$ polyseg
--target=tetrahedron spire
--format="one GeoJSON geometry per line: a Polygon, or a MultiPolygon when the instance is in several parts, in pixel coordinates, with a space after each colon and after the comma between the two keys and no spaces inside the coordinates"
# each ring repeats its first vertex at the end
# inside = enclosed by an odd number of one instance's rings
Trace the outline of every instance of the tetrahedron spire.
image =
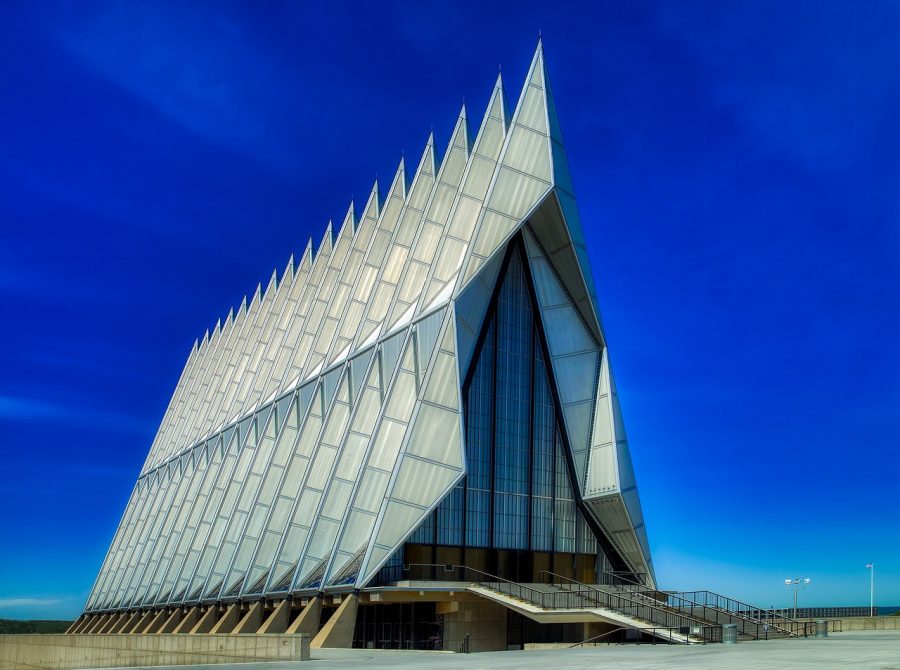
{"type": "Polygon", "coordinates": [[[433,131],[430,131],[426,142],[424,151],[417,170],[417,174],[422,173],[429,174],[433,176],[437,174],[437,158],[433,131]]]}
{"type": "Polygon", "coordinates": [[[470,145],[468,123],[467,111],[465,103],[463,103],[451,138],[450,147],[447,152],[454,147],[462,148],[468,156],[470,149],[470,145]]]}
{"type": "Polygon", "coordinates": [[[405,157],[401,155],[401,158],[390,187],[388,193],[388,198],[394,196],[398,196],[405,200],[407,192],[407,187],[405,165],[405,157]]]}
{"type": "Polygon", "coordinates": [[[296,269],[297,274],[303,271],[309,272],[312,265],[313,243],[312,238],[309,238],[306,246],[296,269]]]}
{"type": "Polygon", "coordinates": [[[374,182],[359,222],[359,230],[365,230],[364,235],[370,235],[377,222],[380,211],[381,203],[380,203],[378,178],[376,178],[374,182]]]}
{"type": "MultiPolygon", "coordinates": [[[[333,246],[333,225],[332,220],[329,219],[327,226],[317,251],[317,256],[321,255],[323,251],[327,254],[331,253],[333,246]]],[[[351,202],[349,211],[348,212],[348,217],[353,210],[353,203],[351,202]]]]}
{"type": "Polygon", "coordinates": [[[502,75],[498,74],[481,126],[476,137],[474,150],[477,154],[482,155],[496,161],[499,152],[502,145],[509,119],[503,86],[502,75]]]}
{"type": "Polygon", "coordinates": [[[337,239],[344,237],[351,237],[355,234],[356,225],[355,214],[352,201],[342,222],[337,235],[337,239]]]}
{"type": "Polygon", "coordinates": [[[278,290],[277,289],[278,283],[278,273],[277,268],[274,268],[267,285],[264,294],[265,297],[269,297],[270,292],[274,289],[278,290]]]}

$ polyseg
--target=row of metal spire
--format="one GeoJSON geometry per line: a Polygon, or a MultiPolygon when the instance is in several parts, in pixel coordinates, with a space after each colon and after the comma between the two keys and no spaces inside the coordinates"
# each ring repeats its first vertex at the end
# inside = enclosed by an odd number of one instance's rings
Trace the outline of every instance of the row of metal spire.
{"type": "Polygon", "coordinates": [[[530,150],[533,156],[502,162],[513,120],[523,113],[523,122],[541,129],[522,127],[519,137],[550,134],[542,52],[539,46],[512,119],[504,98],[502,76],[498,76],[474,144],[470,138],[466,106],[462,107],[439,169],[432,132],[428,138],[412,182],[407,185],[405,162],[402,158],[383,202],[376,181],[359,218],[352,202],[335,237],[330,220],[317,250],[310,239],[298,264],[292,255],[280,278],[276,267],[265,289],[260,282],[248,303],[247,296],[193,346],[144,468],[149,469],[234,420],[272,397],[341,359],[340,353],[367,344],[409,314],[410,318],[438,300],[444,302],[481,267],[487,254],[515,224],[516,212],[493,216],[499,223],[476,225],[480,210],[491,205],[495,173],[512,168],[538,189],[528,196],[533,200],[550,187],[551,170],[549,150],[516,146],[517,155],[530,150]],[[297,347],[293,362],[285,360],[284,348],[297,347]],[[528,174],[536,160],[540,163],[537,178],[528,174]],[[468,219],[460,215],[465,204],[473,212],[468,219]],[[384,279],[402,267],[402,276],[384,279]],[[293,314],[285,310],[286,303],[293,303],[293,314]],[[366,299],[354,303],[363,291],[366,299]]]}

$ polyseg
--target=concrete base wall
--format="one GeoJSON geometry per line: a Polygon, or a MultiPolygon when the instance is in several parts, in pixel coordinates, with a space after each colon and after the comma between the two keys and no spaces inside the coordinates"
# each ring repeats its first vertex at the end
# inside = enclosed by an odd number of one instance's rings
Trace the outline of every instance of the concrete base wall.
{"type": "Polygon", "coordinates": [[[268,661],[309,660],[309,637],[304,635],[213,635],[191,636],[172,634],[132,635],[96,635],[61,634],[57,635],[0,635],[0,670],[61,670],[145,666],[234,663],[268,661]]]}
{"type": "Polygon", "coordinates": [[[474,652],[507,650],[507,610],[501,605],[489,602],[472,602],[460,601],[455,611],[444,613],[443,644],[444,651],[457,651],[462,647],[466,634],[469,633],[469,651],[474,652]]]}
{"type": "MultiPolygon", "coordinates": [[[[853,631],[886,630],[900,630],[900,616],[887,616],[885,617],[849,617],[837,619],[829,618],[825,620],[839,622],[841,622],[838,627],[844,632],[853,631]]],[[[801,621],[815,621],[818,619],[798,619],[801,621]]]]}

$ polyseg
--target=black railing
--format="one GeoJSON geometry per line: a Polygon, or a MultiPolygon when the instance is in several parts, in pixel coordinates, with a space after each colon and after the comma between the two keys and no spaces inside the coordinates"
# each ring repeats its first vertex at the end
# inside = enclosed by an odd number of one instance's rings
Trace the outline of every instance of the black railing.
{"type": "Polygon", "coordinates": [[[614,610],[668,628],[676,628],[685,636],[699,637],[705,642],[721,642],[721,624],[706,620],[671,609],[650,594],[657,592],[627,591],[627,596],[607,592],[597,586],[588,584],[548,571],[543,571],[539,574],[549,584],[565,590],[574,590],[579,593],[588,592],[593,593],[599,604],[595,606],[614,610]]]}
{"type": "Polygon", "coordinates": [[[766,639],[784,634],[795,636],[807,636],[814,633],[814,629],[805,622],[799,622],[787,616],[775,615],[772,610],[768,610],[713,592],[704,590],[684,592],[653,592],[665,597],[668,606],[685,611],[705,619],[718,621],[722,615],[731,619],[726,623],[735,623],[738,627],[738,632],[755,639],[766,639]]]}
{"type": "Polygon", "coordinates": [[[634,573],[602,570],[604,584],[614,586],[631,591],[645,591],[649,589],[649,585],[645,573],[634,573]]]}
{"type": "MultiPolygon", "coordinates": [[[[793,608],[781,608],[772,611],[778,616],[792,617],[796,619],[813,618],[836,618],[867,617],[871,616],[869,607],[818,607],[810,608],[807,607],[803,608],[797,608],[795,617],[793,608]]],[[[874,608],[875,617],[879,615],[878,608],[874,608]]]]}
{"type": "Polygon", "coordinates": [[[672,636],[673,630],[683,637],[683,641],[712,642],[721,641],[721,631],[713,630],[719,627],[664,608],[646,598],[636,599],[623,595],[603,591],[548,572],[540,573],[551,578],[548,582],[549,589],[515,582],[466,566],[425,564],[409,564],[403,567],[408,579],[417,579],[470,582],[507,596],[548,610],[597,608],[611,610],[649,624],[646,628],[670,631],[670,640],[677,641],[672,636]]]}

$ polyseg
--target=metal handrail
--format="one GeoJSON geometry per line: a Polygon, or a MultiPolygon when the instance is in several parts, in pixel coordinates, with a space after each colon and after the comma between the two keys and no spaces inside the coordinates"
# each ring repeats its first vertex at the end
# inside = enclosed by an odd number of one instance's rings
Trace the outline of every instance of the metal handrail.
{"type": "MultiPolygon", "coordinates": [[[[604,570],[603,574],[611,577],[614,581],[613,585],[624,589],[630,593],[665,593],[670,598],[678,598],[687,603],[726,614],[733,618],[753,624],[755,630],[748,633],[745,625],[741,625],[741,631],[758,639],[763,638],[768,639],[769,626],[789,635],[797,636],[801,635],[806,636],[810,635],[811,628],[808,623],[798,621],[786,616],[780,616],[781,623],[774,623],[775,615],[774,610],[768,610],[710,591],[676,592],[663,592],[651,590],[636,580],[622,574],[604,570]],[[690,596],[701,594],[712,597],[713,603],[709,603],[710,597],[703,597],[702,602],[690,596]]],[[[694,608],[690,606],[692,614],[694,608]]]]}
{"type": "Polygon", "coordinates": [[[790,635],[809,635],[809,626],[804,622],[800,622],[785,616],[776,616],[774,610],[768,610],[707,590],[701,591],[675,592],[664,592],[668,600],[677,599],[683,602],[725,613],[729,615],[752,623],[758,626],[762,626],[767,637],[767,625],[790,635]]]}
{"type": "MultiPolygon", "coordinates": [[[[665,605],[655,598],[646,596],[646,592],[629,591],[630,596],[639,598],[643,604],[657,610],[669,613],[675,614],[690,622],[690,626],[710,626],[710,621],[701,619],[686,615],[680,612],[671,612],[667,610],[665,605]]],[[[551,571],[543,570],[538,575],[547,575],[576,585],[584,589],[593,591],[608,597],[613,595],[606,592],[596,586],[580,582],[572,578],[557,574],[551,571]]],[[[553,584],[552,580],[548,583],[553,584]]]]}
{"type": "Polygon", "coordinates": [[[682,601],[681,605],[669,605],[683,609],[685,603],[689,604],[692,614],[695,606],[723,613],[733,618],[753,624],[755,630],[748,633],[745,626],[741,625],[741,632],[760,638],[768,639],[768,626],[790,635],[809,635],[809,628],[807,624],[785,617],[781,617],[783,625],[773,623],[773,611],[763,609],[711,591],[676,592],[663,592],[656,590],[650,590],[636,581],[620,574],[603,570],[603,574],[610,576],[620,583],[613,585],[625,588],[629,593],[637,594],[639,588],[643,594],[651,593],[655,594],[662,593],[667,596],[667,601],[678,599],[682,601]],[[704,594],[702,599],[691,597],[696,594],[704,594]],[[713,604],[709,601],[712,596],[713,604]],[[762,626],[762,634],[759,633],[762,626]]]}
{"type": "MultiPolygon", "coordinates": [[[[590,586],[578,583],[581,588],[577,590],[558,587],[558,591],[545,592],[468,566],[424,563],[404,565],[404,571],[409,572],[413,567],[441,568],[446,572],[461,571],[461,576],[465,576],[469,573],[480,577],[473,580],[466,580],[492,589],[502,594],[537,605],[544,609],[585,609],[591,607],[605,608],[653,624],[659,624],[659,628],[678,628],[687,640],[692,628],[697,629],[712,628],[708,621],[701,621],[680,613],[668,610],[656,603],[641,602],[619,594],[610,594],[590,586]]],[[[715,634],[707,631],[700,634],[704,641],[714,641],[715,634]]]]}
{"type": "Polygon", "coordinates": [[[610,577],[617,582],[625,582],[623,583],[614,583],[610,585],[620,586],[628,590],[635,590],[637,589],[644,590],[648,589],[647,585],[635,579],[630,578],[621,573],[604,570],[601,573],[610,577]]]}

